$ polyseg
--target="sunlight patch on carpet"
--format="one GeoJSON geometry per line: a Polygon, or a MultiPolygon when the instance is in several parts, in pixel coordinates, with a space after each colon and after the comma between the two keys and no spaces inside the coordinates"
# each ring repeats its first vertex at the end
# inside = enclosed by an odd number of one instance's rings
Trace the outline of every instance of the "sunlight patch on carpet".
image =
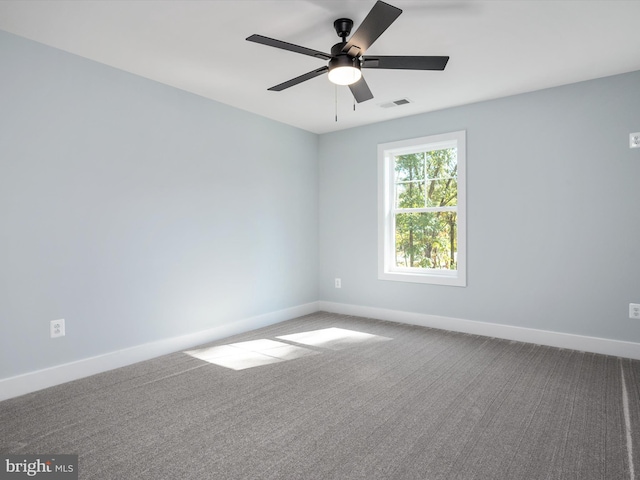
{"type": "Polygon", "coordinates": [[[318,347],[322,347],[336,350],[349,347],[357,344],[370,343],[393,340],[387,337],[334,327],[329,328],[275,337],[280,339],[306,345],[318,347]]]}
{"type": "Polygon", "coordinates": [[[263,365],[271,364],[317,354],[318,352],[306,348],[290,345],[285,343],[267,339],[256,340],[186,351],[184,352],[193,357],[227,368],[235,370],[242,370],[263,365]]]}

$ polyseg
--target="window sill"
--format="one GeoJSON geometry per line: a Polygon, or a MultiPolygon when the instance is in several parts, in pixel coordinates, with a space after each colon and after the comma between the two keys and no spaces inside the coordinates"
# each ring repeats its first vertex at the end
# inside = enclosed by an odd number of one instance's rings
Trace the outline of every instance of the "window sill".
{"type": "Polygon", "coordinates": [[[429,284],[451,286],[466,287],[466,278],[459,276],[456,272],[455,274],[447,273],[425,273],[401,272],[379,272],[378,277],[379,280],[397,281],[402,282],[429,284]]]}

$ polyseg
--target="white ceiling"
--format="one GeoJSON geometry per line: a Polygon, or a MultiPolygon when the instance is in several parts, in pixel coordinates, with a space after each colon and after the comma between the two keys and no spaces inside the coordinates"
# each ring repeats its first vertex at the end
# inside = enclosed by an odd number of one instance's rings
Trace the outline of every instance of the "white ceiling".
{"type": "Polygon", "coordinates": [[[255,33],[326,52],[338,41],[332,22],[341,16],[354,19],[354,31],[373,5],[375,0],[312,0],[118,1],[0,0],[0,29],[172,86],[317,133],[322,133],[390,119],[640,69],[640,1],[592,0],[508,0],[496,1],[474,0],[387,0],[405,11],[366,53],[370,55],[449,55],[451,59],[444,72],[385,70],[363,71],[375,98],[357,105],[355,113],[349,87],[337,87],[338,123],[335,119],[336,89],[324,75],[278,93],[266,89],[326,64],[321,60],[245,41],[248,36],[255,33]],[[402,98],[409,98],[413,104],[384,109],[379,105],[402,98]]]}

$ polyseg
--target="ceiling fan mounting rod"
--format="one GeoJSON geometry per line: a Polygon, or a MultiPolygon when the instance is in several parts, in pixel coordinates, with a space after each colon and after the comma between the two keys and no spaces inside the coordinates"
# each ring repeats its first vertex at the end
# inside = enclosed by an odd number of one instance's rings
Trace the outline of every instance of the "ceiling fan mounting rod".
{"type": "Polygon", "coordinates": [[[334,21],[334,27],[338,36],[341,37],[343,42],[346,42],[346,38],[350,35],[353,24],[353,20],[345,18],[341,18],[334,21]]]}

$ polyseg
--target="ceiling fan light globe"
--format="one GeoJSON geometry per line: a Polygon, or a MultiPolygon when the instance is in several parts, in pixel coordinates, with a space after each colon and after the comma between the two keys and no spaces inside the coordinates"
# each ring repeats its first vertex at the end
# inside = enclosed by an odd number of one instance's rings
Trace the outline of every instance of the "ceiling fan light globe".
{"type": "Polygon", "coordinates": [[[362,76],[360,69],[350,66],[344,66],[340,67],[336,67],[330,70],[328,74],[328,77],[331,82],[338,85],[350,85],[360,80],[362,76]]]}

